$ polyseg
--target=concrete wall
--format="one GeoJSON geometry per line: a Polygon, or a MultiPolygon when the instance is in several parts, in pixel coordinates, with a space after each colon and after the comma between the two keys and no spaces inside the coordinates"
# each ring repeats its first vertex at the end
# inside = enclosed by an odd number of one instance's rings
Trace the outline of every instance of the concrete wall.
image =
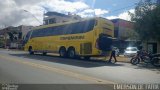
{"type": "Polygon", "coordinates": [[[144,50],[145,50],[149,51],[147,52],[152,51],[152,48],[156,48],[157,50],[156,49],[157,52],[155,53],[160,53],[160,42],[159,42],[155,40],[151,40],[143,42],[143,44],[142,44],[144,48],[144,50]],[[156,46],[155,46],[151,44],[156,44],[156,46]]]}

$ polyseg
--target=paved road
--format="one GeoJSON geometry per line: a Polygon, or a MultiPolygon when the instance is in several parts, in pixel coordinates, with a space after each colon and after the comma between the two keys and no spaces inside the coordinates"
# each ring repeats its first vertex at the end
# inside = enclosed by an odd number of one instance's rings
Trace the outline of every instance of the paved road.
{"type": "Polygon", "coordinates": [[[90,61],[71,59],[66,59],[55,56],[47,55],[48,56],[43,56],[39,54],[35,55],[28,55],[28,53],[21,51],[9,51],[2,49],[0,51],[0,83],[19,83],[24,84],[22,83],[29,84],[100,84],[127,83],[134,83],[139,84],[139,83],[143,84],[160,83],[160,70],[159,68],[155,68],[151,66],[140,65],[138,66],[134,66],[128,63],[123,63],[119,62],[115,64],[110,64],[100,61],[90,60],[90,61]]]}

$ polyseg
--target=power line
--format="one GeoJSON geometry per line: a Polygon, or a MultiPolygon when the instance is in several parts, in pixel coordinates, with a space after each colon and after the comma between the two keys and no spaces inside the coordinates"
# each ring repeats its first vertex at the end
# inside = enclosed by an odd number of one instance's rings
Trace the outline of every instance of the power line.
{"type": "Polygon", "coordinates": [[[125,9],[135,6],[137,4],[133,4],[122,8],[111,11],[109,14],[112,14],[125,9]]]}
{"type": "Polygon", "coordinates": [[[130,5],[116,10],[113,10],[111,13],[115,12],[128,8],[135,6],[135,4],[131,5],[130,5]]]}

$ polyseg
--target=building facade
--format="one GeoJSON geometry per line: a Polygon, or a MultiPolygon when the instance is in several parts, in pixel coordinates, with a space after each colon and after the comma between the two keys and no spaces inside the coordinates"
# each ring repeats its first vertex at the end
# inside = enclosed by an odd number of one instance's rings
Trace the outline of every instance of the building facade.
{"type": "Polygon", "coordinates": [[[77,20],[81,20],[81,17],[77,15],[73,15],[69,13],[67,14],[69,15],[61,14],[63,13],[53,12],[48,12],[44,14],[44,25],[52,24],[56,23],[60,23],[72,21],[77,20]]]}
{"type": "Polygon", "coordinates": [[[152,40],[144,41],[142,45],[143,45],[144,49],[148,51],[148,52],[155,53],[160,53],[160,41],[154,40],[150,39],[152,40]]]}
{"type": "Polygon", "coordinates": [[[114,33],[116,40],[114,43],[116,47],[118,47],[121,51],[122,52],[123,52],[125,48],[129,46],[133,46],[138,47],[140,45],[142,45],[144,50],[145,50],[152,53],[160,53],[160,41],[155,40],[151,39],[146,41],[143,41],[139,39],[139,35],[135,32],[133,24],[134,26],[134,23],[132,22],[120,19],[112,19],[114,20],[110,20],[114,23],[114,33]]]}
{"type": "Polygon", "coordinates": [[[6,28],[0,30],[0,35],[1,45],[0,46],[7,48],[21,48],[22,46],[23,40],[25,36],[27,33],[28,32],[34,27],[32,26],[27,26],[21,25],[17,27],[10,26],[6,28]]]}
{"type": "Polygon", "coordinates": [[[136,45],[140,43],[140,40],[139,42],[138,37],[136,33],[133,28],[133,24],[132,22],[120,19],[112,19],[114,20],[110,20],[114,23],[114,36],[116,39],[114,42],[115,45],[114,46],[118,47],[120,50],[120,52],[124,52],[124,49],[129,46],[138,46],[136,45]]]}

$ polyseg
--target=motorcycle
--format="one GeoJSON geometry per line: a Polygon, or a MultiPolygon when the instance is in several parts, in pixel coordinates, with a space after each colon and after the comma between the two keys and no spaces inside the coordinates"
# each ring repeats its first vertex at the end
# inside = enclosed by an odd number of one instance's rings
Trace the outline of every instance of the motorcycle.
{"type": "Polygon", "coordinates": [[[148,63],[146,64],[150,63],[154,66],[156,67],[160,67],[160,54],[154,54],[148,53],[145,51],[138,51],[136,55],[135,56],[131,58],[130,63],[134,65],[136,65],[140,63],[141,62],[148,63]]]}

